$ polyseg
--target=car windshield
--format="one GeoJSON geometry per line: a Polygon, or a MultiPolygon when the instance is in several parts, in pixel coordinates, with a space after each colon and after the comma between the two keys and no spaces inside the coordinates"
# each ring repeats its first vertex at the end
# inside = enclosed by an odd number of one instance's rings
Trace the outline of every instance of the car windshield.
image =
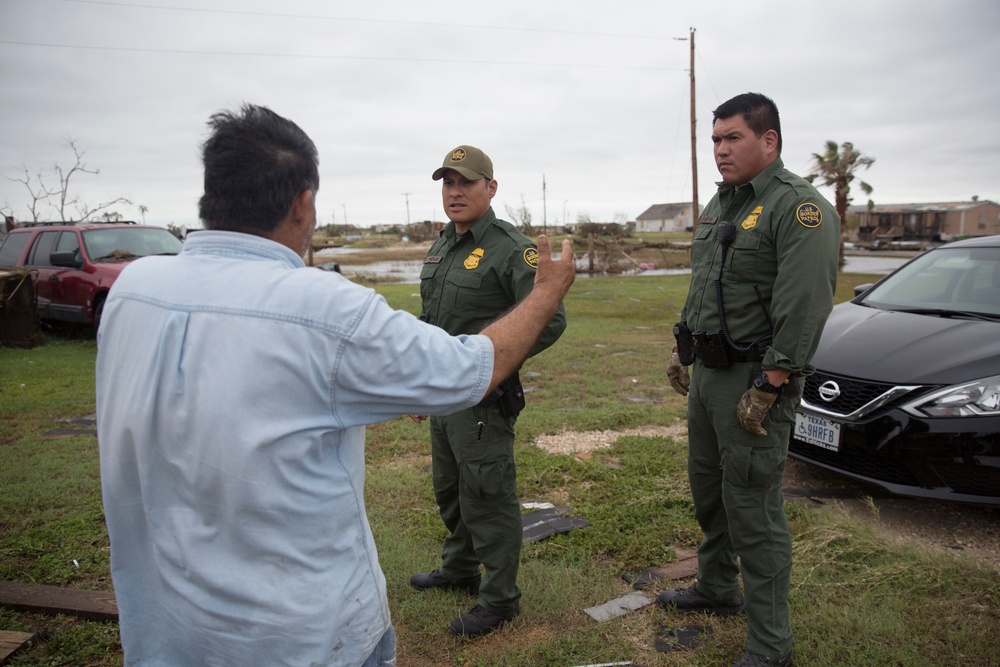
{"type": "Polygon", "coordinates": [[[944,246],[921,255],[892,274],[860,299],[859,303],[880,309],[919,312],[943,316],[982,315],[993,319],[1000,314],[1000,247],[961,247],[951,248],[944,246]]]}
{"type": "Polygon", "coordinates": [[[92,261],[109,261],[165,254],[178,254],[183,244],[171,233],[165,229],[134,227],[114,227],[116,228],[87,230],[83,232],[84,243],[87,253],[92,261]]]}

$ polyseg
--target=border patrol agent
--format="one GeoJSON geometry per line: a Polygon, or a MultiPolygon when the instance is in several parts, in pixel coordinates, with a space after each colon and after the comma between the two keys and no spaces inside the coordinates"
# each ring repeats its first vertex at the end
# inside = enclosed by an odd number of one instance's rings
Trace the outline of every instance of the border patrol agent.
{"type": "Polygon", "coordinates": [[[677,343],[667,368],[672,387],[688,399],[689,455],[688,470],[697,519],[705,536],[698,550],[698,581],[690,588],[661,592],[656,601],[667,608],[733,615],[745,608],[748,627],[747,651],[733,666],[792,665],[792,637],[788,600],[792,550],[781,490],[789,439],[800,397],[800,379],[814,371],[810,363],[832,305],[838,270],[840,219],[831,205],[805,180],[786,170],[780,157],[781,137],[778,110],[769,97],[750,92],[729,100],[714,111],[712,138],[716,162],[723,179],[699,220],[692,245],[692,281],[679,324],[673,329],[677,343]],[[742,574],[746,601],[740,594],[737,575],[742,574]]]}
{"type": "MultiPolygon", "coordinates": [[[[524,404],[522,388],[516,373],[477,406],[445,417],[431,417],[430,424],[434,492],[441,516],[449,532],[443,545],[441,569],[413,575],[409,583],[418,590],[458,588],[479,596],[479,603],[449,624],[457,635],[478,636],[491,632],[518,614],[520,591],[516,583],[522,540],[522,526],[513,453],[516,416],[524,404]]],[[[442,198],[450,222],[427,253],[421,273],[422,319],[455,335],[477,333],[521,300],[532,290],[538,254],[535,245],[511,224],[496,217],[490,203],[497,190],[491,159],[479,149],[465,144],[449,152],[431,178],[442,181],[442,198]]],[[[543,332],[532,354],[545,350],[559,338],[567,325],[563,304],[543,332]]]]}

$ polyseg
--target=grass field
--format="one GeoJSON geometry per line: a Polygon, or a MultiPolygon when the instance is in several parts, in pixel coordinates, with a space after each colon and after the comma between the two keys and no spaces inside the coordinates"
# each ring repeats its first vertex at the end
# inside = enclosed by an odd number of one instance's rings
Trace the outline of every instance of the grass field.
{"type": "MultiPolygon", "coordinates": [[[[673,426],[684,417],[685,401],[670,390],[664,374],[671,329],[687,288],[687,276],[579,279],[566,302],[569,327],[559,344],[525,364],[528,406],[518,422],[517,461],[520,499],[562,504],[593,525],[524,547],[521,571],[522,613],[509,628],[477,641],[457,639],[446,629],[449,620],[475,603],[465,595],[435,591],[418,594],[406,584],[411,573],[437,567],[444,530],[433,503],[426,429],[403,417],[370,427],[366,500],[389,589],[389,602],[399,639],[399,666],[568,667],[630,660],[643,666],[728,665],[744,651],[745,619],[696,619],[712,631],[697,648],[662,654],[653,648],[658,631],[692,621],[652,605],[607,623],[597,623],[581,611],[630,591],[619,575],[670,562],[674,548],[695,548],[699,540],[685,473],[686,441],[660,435],[610,435],[613,445],[583,457],[549,453],[531,444],[539,435],[673,426]]],[[[815,509],[788,503],[795,553],[791,595],[797,666],[1000,665],[996,639],[1000,634],[1000,576],[989,566],[908,545],[887,542],[866,525],[834,507],[815,509]]],[[[100,501],[96,437],[44,438],[43,434],[62,425],[61,420],[93,413],[93,366],[97,348],[87,336],[48,335],[43,347],[0,350],[0,580],[110,591],[107,538],[100,501]]],[[[116,625],[0,610],[0,630],[37,631],[41,640],[8,663],[17,666],[122,664],[116,625]]],[[[394,307],[415,311],[420,307],[415,285],[388,285],[377,288],[394,307]]],[[[842,274],[837,300],[848,299],[854,284],[872,281],[872,276],[842,274]]]]}

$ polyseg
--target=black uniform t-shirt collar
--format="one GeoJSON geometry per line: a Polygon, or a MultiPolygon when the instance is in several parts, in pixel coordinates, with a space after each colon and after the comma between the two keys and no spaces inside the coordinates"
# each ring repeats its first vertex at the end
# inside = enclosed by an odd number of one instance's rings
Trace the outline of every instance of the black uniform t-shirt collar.
{"type": "MultiPolygon", "coordinates": [[[[488,229],[497,219],[491,206],[482,217],[475,221],[466,233],[471,233],[476,244],[480,244],[483,237],[488,229]]],[[[452,238],[456,237],[455,222],[449,222],[442,231],[441,234],[452,238]]]]}
{"type": "MultiPolygon", "coordinates": [[[[758,197],[763,191],[767,185],[784,167],[783,161],[779,156],[748,183],[753,191],[755,197],[758,197]]],[[[730,190],[735,190],[735,187],[720,181],[716,183],[720,194],[730,190]]]]}

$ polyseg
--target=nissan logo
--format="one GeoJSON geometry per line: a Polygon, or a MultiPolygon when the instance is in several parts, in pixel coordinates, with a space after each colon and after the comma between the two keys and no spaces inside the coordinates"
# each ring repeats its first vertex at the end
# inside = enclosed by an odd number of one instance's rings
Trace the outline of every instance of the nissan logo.
{"type": "Polygon", "coordinates": [[[819,397],[826,402],[831,403],[841,396],[841,390],[838,384],[832,380],[828,380],[821,385],[818,389],[819,397]]]}

